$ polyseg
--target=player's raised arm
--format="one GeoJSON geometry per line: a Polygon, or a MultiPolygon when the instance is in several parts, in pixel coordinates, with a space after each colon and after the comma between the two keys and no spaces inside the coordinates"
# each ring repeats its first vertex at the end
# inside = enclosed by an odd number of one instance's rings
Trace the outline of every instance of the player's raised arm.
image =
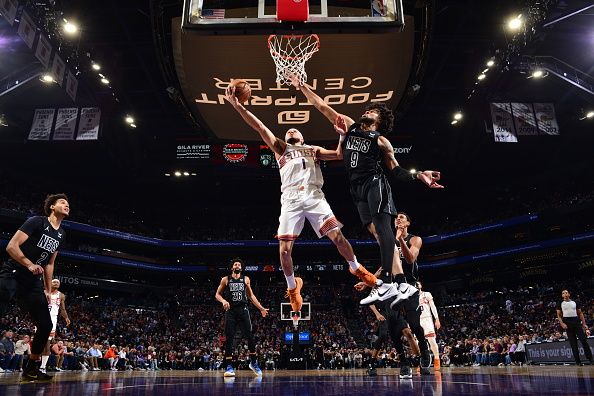
{"type": "Polygon", "coordinates": [[[381,135],[378,139],[378,146],[383,154],[384,162],[392,177],[399,181],[406,181],[419,180],[431,188],[445,188],[436,182],[441,178],[440,172],[429,170],[412,173],[404,168],[400,167],[395,157],[393,147],[388,139],[381,135]]]}
{"type": "Polygon", "coordinates": [[[270,148],[273,151],[279,156],[283,154],[286,147],[286,143],[280,139],[279,139],[266,127],[262,121],[244,107],[238,100],[234,93],[235,87],[229,86],[226,90],[226,99],[235,109],[241,116],[247,124],[259,133],[262,139],[270,148]]]}
{"type": "Polygon", "coordinates": [[[346,131],[354,122],[354,120],[347,116],[340,114],[327,104],[326,104],[324,100],[314,92],[306,85],[301,85],[297,76],[295,75],[291,75],[290,78],[293,86],[304,94],[310,103],[312,103],[332,124],[336,124],[337,119],[340,115],[344,118],[346,125],[346,131]]]}

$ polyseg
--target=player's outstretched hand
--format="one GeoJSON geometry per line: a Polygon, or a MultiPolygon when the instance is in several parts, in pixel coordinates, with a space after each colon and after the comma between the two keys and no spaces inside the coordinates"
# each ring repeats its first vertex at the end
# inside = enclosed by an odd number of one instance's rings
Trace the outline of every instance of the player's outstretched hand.
{"type": "Polygon", "coordinates": [[[425,170],[427,171],[419,172],[417,177],[420,180],[429,187],[432,188],[444,188],[444,186],[437,183],[438,180],[440,180],[441,176],[439,171],[425,170]]]}
{"type": "Polygon", "coordinates": [[[343,116],[338,116],[335,121],[334,126],[335,131],[342,136],[345,136],[347,133],[347,127],[346,122],[343,116]]]}
{"type": "Polygon", "coordinates": [[[236,106],[240,105],[239,101],[235,95],[235,87],[230,85],[226,88],[225,95],[225,97],[227,101],[234,106],[236,106]]]}
{"type": "Polygon", "coordinates": [[[262,308],[260,311],[260,312],[262,316],[263,317],[267,317],[269,309],[265,308],[262,308]]]}
{"type": "Polygon", "coordinates": [[[300,82],[299,76],[295,73],[291,72],[288,72],[287,76],[292,85],[297,88],[302,85],[300,82]]]}
{"type": "Polygon", "coordinates": [[[368,286],[363,282],[360,282],[356,284],[355,283],[354,287],[357,291],[361,291],[365,290],[368,286]]]}

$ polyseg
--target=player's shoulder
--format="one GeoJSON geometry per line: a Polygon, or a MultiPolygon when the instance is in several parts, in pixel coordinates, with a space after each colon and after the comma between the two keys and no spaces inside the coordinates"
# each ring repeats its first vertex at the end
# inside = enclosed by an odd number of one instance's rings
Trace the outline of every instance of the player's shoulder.
{"type": "Polygon", "coordinates": [[[225,283],[225,284],[227,283],[229,278],[228,276],[225,276],[221,278],[221,283],[225,283]]]}

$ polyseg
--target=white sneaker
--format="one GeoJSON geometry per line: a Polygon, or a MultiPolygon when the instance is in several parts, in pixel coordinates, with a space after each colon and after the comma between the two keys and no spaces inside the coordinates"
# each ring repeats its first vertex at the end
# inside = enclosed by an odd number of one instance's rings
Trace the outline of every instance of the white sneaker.
{"type": "Polygon", "coordinates": [[[3,370],[0,366],[0,373],[4,373],[4,368],[3,370]]]}
{"type": "Polygon", "coordinates": [[[64,371],[64,370],[58,367],[56,367],[56,371],[60,372],[64,371]]]}
{"type": "Polygon", "coordinates": [[[399,284],[398,287],[398,293],[396,299],[390,304],[390,308],[393,309],[399,304],[403,301],[414,295],[414,294],[418,292],[418,289],[411,285],[403,282],[403,283],[399,284]]]}
{"type": "Polygon", "coordinates": [[[384,301],[399,294],[398,288],[398,284],[394,283],[383,283],[382,285],[374,287],[368,296],[360,301],[360,305],[368,305],[373,303],[377,301],[384,301]]]}
{"type": "Polygon", "coordinates": [[[40,372],[44,373],[45,375],[47,373],[46,368],[40,368],[40,372]]]}

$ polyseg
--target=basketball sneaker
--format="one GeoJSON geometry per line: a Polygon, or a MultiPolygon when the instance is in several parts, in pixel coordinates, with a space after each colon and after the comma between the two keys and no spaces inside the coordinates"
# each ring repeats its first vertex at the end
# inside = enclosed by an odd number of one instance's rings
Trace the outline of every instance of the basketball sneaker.
{"type": "Polygon", "coordinates": [[[397,296],[398,299],[399,293],[398,288],[398,284],[394,283],[383,283],[382,285],[374,287],[368,296],[360,301],[360,305],[368,305],[373,303],[377,301],[384,301],[392,297],[397,296]]]}
{"type": "Polygon", "coordinates": [[[375,365],[371,364],[368,367],[367,372],[369,376],[377,376],[377,370],[375,365]]]}
{"type": "Polygon", "coordinates": [[[418,289],[411,285],[407,283],[400,283],[398,286],[398,293],[394,295],[398,296],[394,300],[390,305],[390,308],[393,309],[403,301],[414,295],[414,294],[418,292],[418,289]]]}
{"type": "Polygon", "coordinates": [[[42,372],[40,370],[37,366],[37,362],[30,360],[24,370],[22,376],[21,380],[25,382],[30,381],[28,382],[35,381],[43,382],[52,381],[53,377],[42,372]]]}
{"type": "Polygon", "coordinates": [[[296,289],[287,289],[287,293],[285,297],[289,297],[291,307],[293,311],[301,311],[303,303],[303,299],[300,293],[300,291],[303,285],[303,280],[299,277],[295,278],[296,285],[296,289]]]}
{"type": "Polygon", "coordinates": [[[400,370],[399,377],[401,379],[411,379],[412,377],[412,372],[411,367],[407,365],[403,365],[400,370]]]}
{"type": "Polygon", "coordinates": [[[226,371],[224,373],[224,377],[234,377],[235,375],[235,373],[233,367],[230,365],[228,365],[226,371]]]}
{"type": "Polygon", "coordinates": [[[349,271],[354,275],[356,276],[364,283],[369,287],[375,287],[377,283],[377,279],[375,275],[369,272],[363,265],[359,265],[359,267],[357,270],[353,270],[353,269],[349,267],[349,271]]]}
{"type": "Polygon", "coordinates": [[[250,361],[249,368],[258,376],[262,376],[262,372],[257,362],[251,363],[250,361]]]}

